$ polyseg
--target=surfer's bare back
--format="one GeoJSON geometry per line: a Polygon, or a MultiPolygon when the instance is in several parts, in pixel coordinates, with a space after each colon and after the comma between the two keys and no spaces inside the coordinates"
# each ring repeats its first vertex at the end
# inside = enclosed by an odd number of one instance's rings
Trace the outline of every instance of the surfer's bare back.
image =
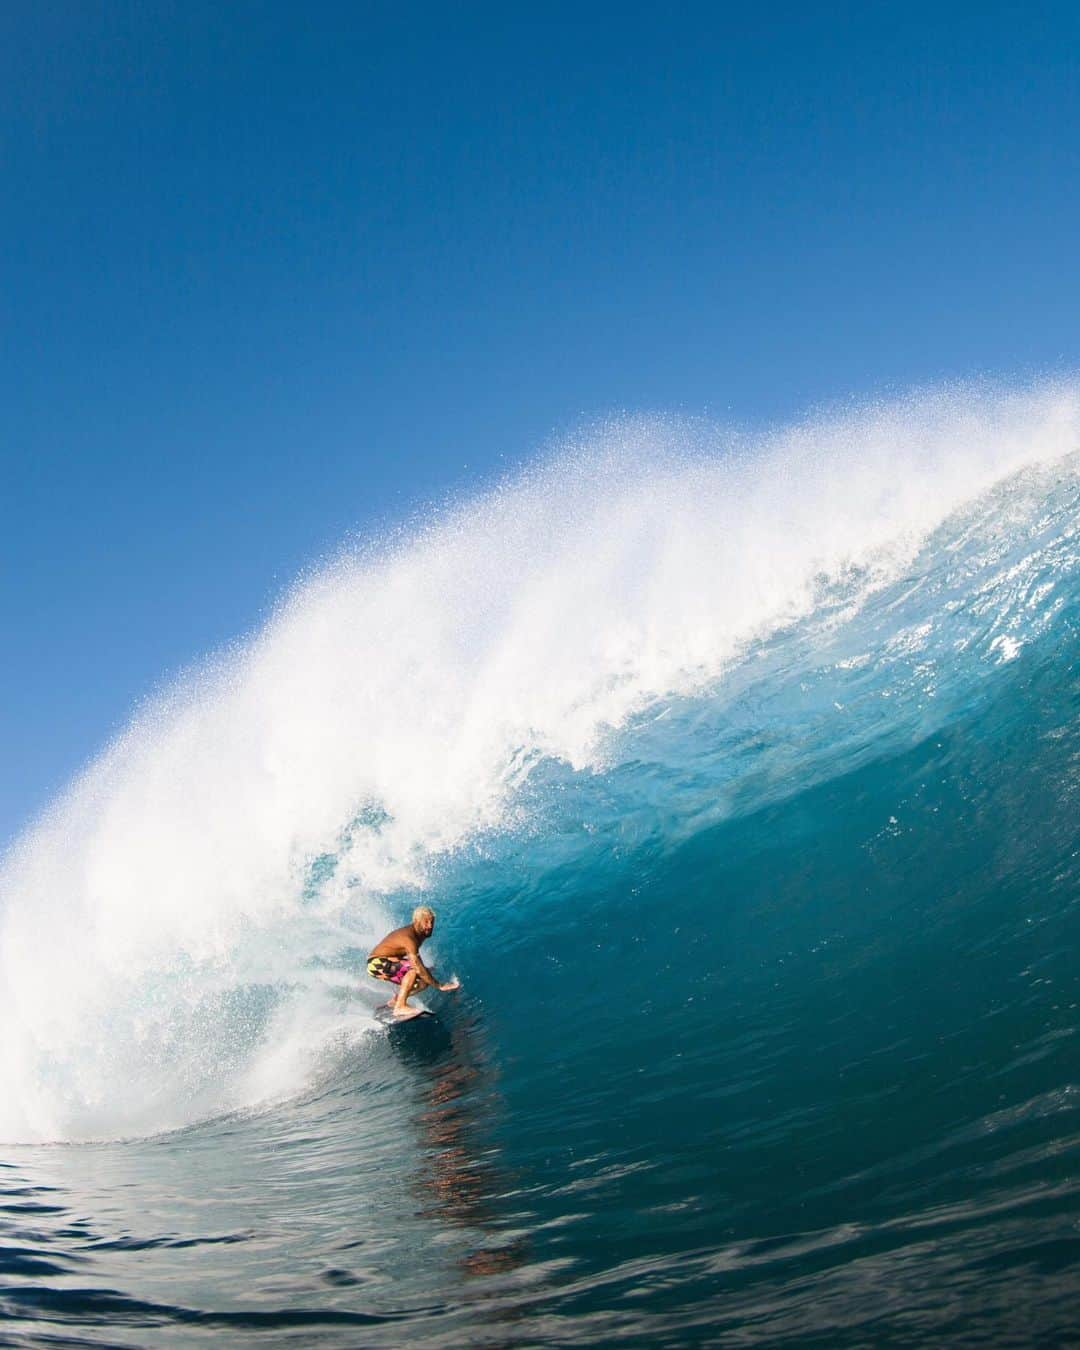
{"type": "Polygon", "coordinates": [[[370,954],[367,963],[368,973],[375,978],[399,985],[397,996],[388,1000],[395,1017],[405,1019],[421,1015],[422,1009],[408,1007],[408,1000],[412,993],[428,987],[448,992],[460,987],[457,979],[442,984],[421,960],[418,947],[431,935],[435,925],[435,914],[430,908],[423,906],[414,910],[411,924],[393,931],[378,943],[370,954]]]}

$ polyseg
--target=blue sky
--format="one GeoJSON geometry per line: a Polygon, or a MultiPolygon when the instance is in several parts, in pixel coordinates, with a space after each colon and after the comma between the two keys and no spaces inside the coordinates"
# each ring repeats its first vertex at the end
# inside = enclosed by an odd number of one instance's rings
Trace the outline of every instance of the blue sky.
{"type": "Polygon", "coordinates": [[[759,424],[826,402],[957,376],[1058,370],[1076,365],[1080,301],[1080,12],[1074,4],[471,5],[11,0],[0,17],[2,363],[0,367],[0,605],[4,638],[0,677],[0,842],[12,836],[120,726],[138,699],[186,663],[256,625],[287,580],[354,530],[370,531],[519,462],[585,418],[613,410],[673,410],[759,424]]]}

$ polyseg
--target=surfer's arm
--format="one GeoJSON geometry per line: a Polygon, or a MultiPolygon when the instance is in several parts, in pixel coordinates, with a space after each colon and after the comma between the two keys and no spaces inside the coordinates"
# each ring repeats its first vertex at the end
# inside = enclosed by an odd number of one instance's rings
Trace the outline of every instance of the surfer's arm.
{"type": "Polygon", "coordinates": [[[410,961],[416,972],[416,987],[423,988],[431,987],[446,992],[453,991],[459,987],[458,981],[454,980],[444,983],[439,981],[438,977],[425,965],[419,954],[418,944],[408,944],[410,961]]]}
{"type": "Polygon", "coordinates": [[[454,991],[460,987],[458,979],[454,978],[446,982],[441,982],[436,975],[421,962],[417,956],[416,965],[418,974],[417,985],[434,988],[444,992],[454,991]]]}
{"type": "Polygon", "coordinates": [[[426,967],[418,956],[413,959],[413,964],[417,974],[417,985],[423,987],[432,987],[436,988],[440,987],[439,982],[434,974],[426,967]]]}

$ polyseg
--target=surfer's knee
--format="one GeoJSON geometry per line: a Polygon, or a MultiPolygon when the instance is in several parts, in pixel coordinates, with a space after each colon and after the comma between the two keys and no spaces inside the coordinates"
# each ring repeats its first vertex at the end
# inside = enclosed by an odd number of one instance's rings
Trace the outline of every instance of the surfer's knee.
{"type": "Polygon", "coordinates": [[[403,978],[400,983],[397,1001],[398,1006],[404,1005],[411,993],[416,983],[418,973],[414,970],[410,970],[403,978]]]}

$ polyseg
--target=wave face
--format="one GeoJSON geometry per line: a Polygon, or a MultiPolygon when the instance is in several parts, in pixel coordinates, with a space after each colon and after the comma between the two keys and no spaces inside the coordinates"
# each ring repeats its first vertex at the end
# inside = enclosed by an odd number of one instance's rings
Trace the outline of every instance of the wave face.
{"type": "Polygon", "coordinates": [[[1073,1330],[1067,1266],[1075,1259],[1078,876],[1080,387],[1064,381],[1015,391],[953,387],[752,438],[658,418],[609,423],[524,475],[375,549],[346,554],[296,586],[261,633],[196,670],[149,706],[6,858],[0,878],[0,1135],[24,1193],[47,1192],[57,1218],[28,1257],[57,1269],[0,1297],[0,1318],[78,1328],[100,1313],[85,1263],[95,1261],[111,1324],[136,1338],[172,1319],[191,1334],[307,1334],[392,1344],[408,1339],[538,1341],[936,1343],[943,1335],[1006,1344],[1073,1330]],[[370,944],[421,899],[439,908],[436,954],[466,985],[436,1025],[376,1033],[361,967],[370,944]],[[220,1280],[180,1278],[169,1245],[178,1233],[212,1249],[220,1280]],[[65,1302],[66,1262],[78,1261],[78,1305],[65,1302]],[[138,1232],[139,1272],[119,1253],[138,1232]]]}

